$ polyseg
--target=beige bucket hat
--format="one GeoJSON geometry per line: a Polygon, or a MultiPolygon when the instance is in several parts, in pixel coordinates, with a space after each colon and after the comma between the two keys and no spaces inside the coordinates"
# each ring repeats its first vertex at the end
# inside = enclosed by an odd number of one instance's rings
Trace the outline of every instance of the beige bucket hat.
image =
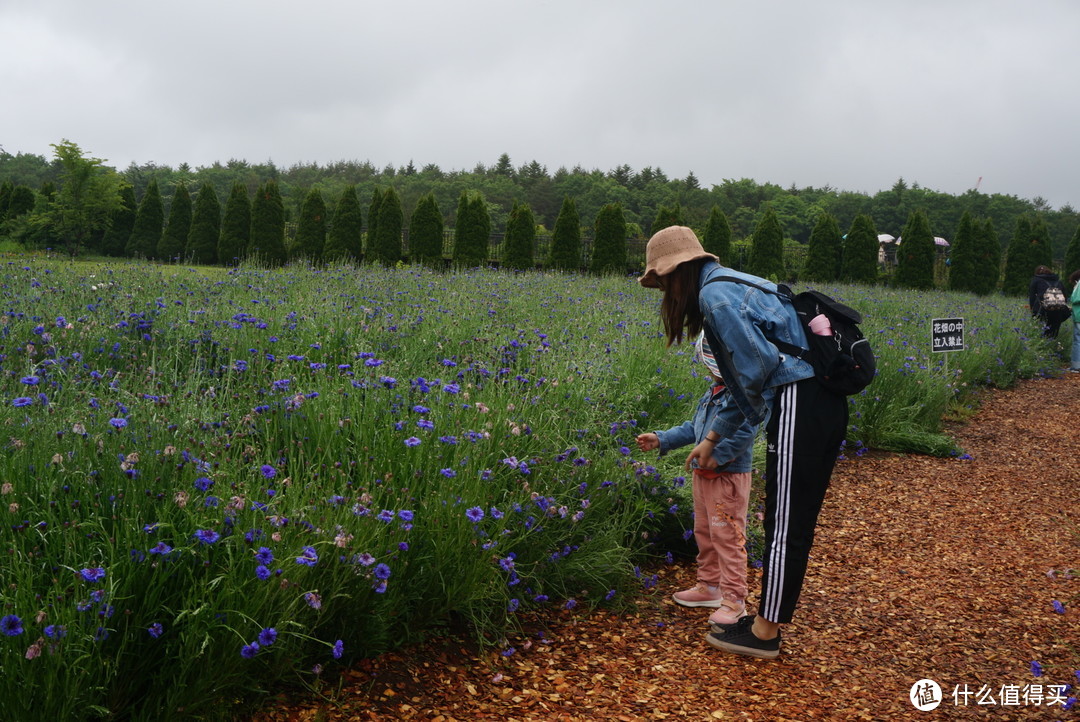
{"type": "Polygon", "coordinates": [[[705,251],[693,230],[684,226],[670,226],[655,233],[648,242],[646,249],[646,271],[638,280],[642,286],[650,288],[660,288],[656,277],[667,275],[682,263],[696,259],[707,258],[719,262],[716,256],[705,251]]]}

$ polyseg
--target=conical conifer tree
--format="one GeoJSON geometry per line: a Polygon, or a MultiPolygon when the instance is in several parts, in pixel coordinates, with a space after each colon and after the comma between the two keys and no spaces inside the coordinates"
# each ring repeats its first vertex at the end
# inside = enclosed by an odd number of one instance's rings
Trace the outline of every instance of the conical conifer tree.
{"type": "Polygon", "coordinates": [[[402,259],[402,248],[403,213],[401,205],[400,197],[394,188],[390,187],[384,193],[379,205],[377,231],[373,249],[374,259],[386,265],[393,265],[402,259]]]}
{"type": "Polygon", "coordinates": [[[532,269],[535,264],[535,253],[536,227],[535,218],[529,205],[515,201],[508,218],[504,243],[503,267],[520,271],[532,269]]]}
{"type": "Polygon", "coordinates": [[[277,182],[269,179],[258,191],[252,206],[252,224],[249,255],[270,267],[283,265],[287,259],[285,243],[285,219],[284,206],[277,182]]]}
{"type": "Polygon", "coordinates": [[[1029,249],[1029,265],[1033,271],[1038,266],[1045,266],[1050,268],[1054,267],[1051,234],[1044,215],[1038,215],[1032,225],[1031,242],[1029,249]]]}
{"type": "Polygon", "coordinates": [[[113,211],[109,227],[103,239],[102,246],[102,253],[108,256],[119,257],[124,256],[135,222],[138,205],[136,200],[133,186],[125,182],[120,189],[121,202],[119,207],[113,211]]]}
{"type": "Polygon", "coordinates": [[[5,180],[0,185],[0,222],[8,218],[8,209],[12,192],[14,188],[14,184],[9,180],[5,180]]]}
{"type": "Polygon", "coordinates": [[[857,214],[846,236],[842,241],[841,265],[839,279],[848,283],[871,285],[876,284],[878,277],[878,266],[879,244],[873,218],[868,214],[857,214]]]}
{"type": "Polygon", "coordinates": [[[188,237],[185,256],[195,264],[208,265],[217,263],[217,249],[221,226],[221,205],[213,185],[206,181],[200,188],[195,199],[190,230],[188,237]]]}
{"type": "Polygon", "coordinates": [[[581,267],[581,240],[580,221],[575,200],[566,195],[553,228],[548,266],[553,269],[578,271],[581,267]]]}
{"type": "Polygon", "coordinates": [[[217,257],[220,263],[230,266],[234,266],[247,257],[247,250],[250,244],[251,220],[251,201],[245,184],[237,180],[233,185],[225,205],[217,251],[217,257]]]}
{"type": "Polygon", "coordinates": [[[440,265],[443,259],[444,220],[433,193],[429,193],[420,199],[411,217],[409,227],[409,256],[411,261],[425,264],[440,265]]]}
{"type": "Polygon", "coordinates": [[[185,184],[181,182],[175,188],[169,211],[168,222],[158,246],[157,255],[162,261],[182,261],[191,225],[193,210],[192,200],[185,184]]]}
{"type": "Polygon", "coordinates": [[[488,260],[490,227],[490,216],[485,200],[480,194],[463,192],[460,198],[455,220],[453,257],[456,264],[471,267],[486,265],[488,260]]]}
{"type": "Polygon", "coordinates": [[[686,225],[681,206],[677,201],[674,206],[670,207],[662,205],[657,209],[657,214],[652,224],[650,236],[667,227],[681,225],[686,225]]]}
{"type": "Polygon", "coordinates": [[[901,243],[897,252],[898,263],[894,281],[898,287],[918,289],[932,289],[934,280],[933,269],[936,250],[933,234],[926,213],[920,209],[911,213],[901,235],[901,243]]]}
{"type": "Polygon", "coordinates": [[[305,259],[309,263],[318,264],[322,262],[326,240],[327,215],[325,202],[321,192],[317,187],[313,187],[307,193],[302,204],[293,249],[294,257],[305,259]]]}
{"type": "Polygon", "coordinates": [[[137,211],[135,220],[126,250],[126,256],[151,259],[157,257],[157,247],[162,236],[165,215],[163,203],[156,178],[149,181],[149,183],[137,211]]]}
{"type": "Polygon", "coordinates": [[[361,257],[363,232],[362,213],[355,186],[351,184],[345,188],[336,205],[323,255],[327,261],[355,261],[361,257]]]}
{"type": "Polygon", "coordinates": [[[769,280],[778,281],[783,280],[786,276],[785,272],[783,250],[783,231],[775,211],[770,207],[765,210],[754,231],[751,238],[751,247],[748,265],[748,271],[753,274],[769,280]]]}
{"type": "Polygon", "coordinates": [[[977,261],[978,267],[984,271],[976,276],[976,283],[972,291],[980,295],[987,295],[997,291],[1001,274],[1001,248],[999,239],[993,227],[993,221],[989,218],[985,218],[982,223],[976,222],[977,261]]]}
{"type": "Polygon", "coordinates": [[[965,211],[961,218],[954,235],[951,248],[948,285],[949,289],[955,291],[975,293],[979,285],[978,276],[987,273],[987,269],[978,261],[978,231],[969,212],[965,211]]]}
{"type": "Polygon", "coordinates": [[[1079,224],[1066,250],[1064,262],[1065,263],[1064,272],[1067,277],[1075,271],[1080,270],[1080,226],[1079,224]]]}
{"type": "Polygon", "coordinates": [[[627,246],[626,242],[627,226],[621,204],[611,203],[602,207],[595,220],[594,231],[594,243],[590,266],[591,272],[599,274],[608,273],[625,274],[627,270],[627,246]]]}
{"type": "Polygon", "coordinates": [[[840,275],[843,247],[843,242],[836,218],[828,213],[820,213],[808,241],[807,256],[803,276],[806,281],[829,282],[837,281],[840,275]]]}
{"type": "Polygon", "coordinates": [[[1035,267],[1031,265],[1029,249],[1032,235],[1032,222],[1030,216],[1022,215],[1017,218],[1012,237],[1006,250],[1004,276],[1002,283],[1002,293],[1011,296],[1026,296],[1030,280],[1035,267]]]}
{"type": "Polygon", "coordinates": [[[706,251],[715,255],[719,258],[721,264],[731,266],[731,252],[732,230],[728,219],[718,205],[713,205],[701,239],[703,247],[706,251]]]}
{"type": "Polygon", "coordinates": [[[364,243],[364,255],[366,260],[373,260],[375,252],[374,245],[378,230],[379,210],[383,195],[383,191],[377,187],[373,189],[372,198],[369,204],[368,215],[368,225],[364,243]]]}

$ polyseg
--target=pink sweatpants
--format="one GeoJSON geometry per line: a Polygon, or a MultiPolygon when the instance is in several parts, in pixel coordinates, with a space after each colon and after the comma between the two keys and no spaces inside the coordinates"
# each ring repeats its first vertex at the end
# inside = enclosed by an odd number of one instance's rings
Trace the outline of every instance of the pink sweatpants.
{"type": "Polygon", "coordinates": [[[751,478],[750,472],[714,472],[695,470],[693,475],[694,533],[699,551],[697,557],[699,581],[712,586],[718,586],[726,598],[745,600],[747,592],[746,520],[751,478]]]}

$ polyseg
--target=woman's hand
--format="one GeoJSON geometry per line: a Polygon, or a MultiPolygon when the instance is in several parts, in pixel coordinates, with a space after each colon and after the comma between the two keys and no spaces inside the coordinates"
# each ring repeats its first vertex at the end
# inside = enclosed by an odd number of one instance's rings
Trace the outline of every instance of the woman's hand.
{"type": "Polygon", "coordinates": [[[713,458],[712,453],[716,442],[706,438],[695,446],[690,453],[686,460],[685,467],[688,471],[694,468],[707,469],[717,468],[718,464],[713,458]]]}
{"type": "Polygon", "coordinates": [[[645,452],[655,449],[659,447],[659,440],[656,433],[648,432],[650,433],[639,434],[636,438],[637,445],[640,451],[645,452]]]}

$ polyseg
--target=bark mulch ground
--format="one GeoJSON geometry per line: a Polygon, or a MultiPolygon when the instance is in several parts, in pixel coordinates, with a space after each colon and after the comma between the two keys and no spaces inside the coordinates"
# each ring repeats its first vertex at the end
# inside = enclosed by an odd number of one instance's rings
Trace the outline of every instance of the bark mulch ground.
{"type": "MultiPolygon", "coordinates": [[[[510,657],[478,651],[463,639],[445,638],[362,662],[344,674],[332,695],[272,700],[255,718],[274,721],[365,720],[591,720],[740,719],[763,720],[1024,719],[1080,719],[1080,711],[1047,705],[1051,684],[1078,683],[1074,671],[1080,668],[1080,579],[1066,572],[1080,567],[1080,530],[1075,502],[1080,476],[1080,431],[1072,416],[1080,407],[1080,374],[1022,382],[1012,389],[985,392],[977,415],[949,429],[971,459],[880,453],[839,462],[820,520],[811,566],[795,622],[785,627],[781,658],[770,662],[729,655],[705,645],[707,610],[688,610],[671,603],[669,593],[693,584],[693,566],[684,563],[663,569],[655,595],[640,601],[637,614],[557,614],[512,643],[517,651],[510,657]],[[943,701],[935,711],[918,712],[908,697],[913,684],[927,678],[941,685],[943,701]],[[1044,676],[1033,676],[1031,661],[1042,664],[1044,676]],[[1065,604],[1064,615],[1054,609],[1054,599],[1065,604]]],[[[752,572],[752,595],[760,581],[752,572]]]]}

